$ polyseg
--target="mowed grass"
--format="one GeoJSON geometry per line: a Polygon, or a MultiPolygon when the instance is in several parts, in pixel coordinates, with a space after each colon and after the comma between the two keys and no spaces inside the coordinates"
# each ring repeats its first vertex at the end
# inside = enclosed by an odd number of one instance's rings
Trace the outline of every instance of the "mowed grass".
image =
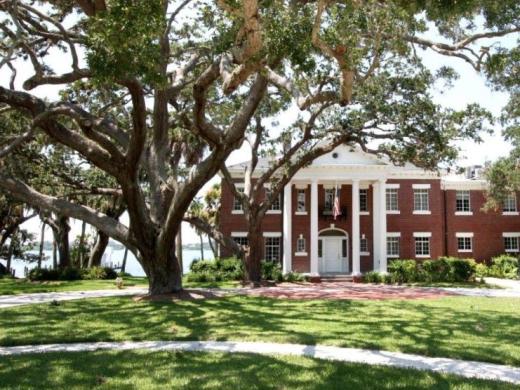
{"type": "Polygon", "coordinates": [[[3,388],[30,389],[52,388],[83,389],[88,388],[111,389],[151,389],[164,388],[189,389],[386,389],[514,389],[511,384],[463,378],[455,376],[404,369],[345,363],[298,357],[211,353],[130,351],[120,352],[104,351],[85,353],[63,353],[37,354],[2,358],[0,366],[0,380],[3,388]]]}
{"type": "MultiPolygon", "coordinates": [[[[96,290],[115,289],[117,288],[114,280],[89,280],[67,281],[46,281],[42,282],[36,281],[30,281],[26,279],[0,278],[0,295],[11,295],[31,293],[61,292],[66,291],[81,291],[96,290]]],[[[187,288],[192,288],[196,287],[205,288],[216,288],[235,287],[239,285],[239,282],[215,282],[209,283],[189,282],[186,281],[182,284],[187,288]]],[[[123,277],[124,287],[137,287],[148,288],[148,278],[141,277],[123,277]]]]}
{"type": "Polygon", "coordinates": [[[520,299],[460,297],[425,300],[350,301],[346,300],[287,300],[240,296],[216,299],[166,302],[134,302],[130,297],[120,297],[62,302],[57,306],[50,304],[32,305],[0,310],[0,345],[14,345],[98,341],[153,340],[241,340],[309,344],[320,344],[406,352],[430,356],[457,358],[520,366],[520,299]]]}

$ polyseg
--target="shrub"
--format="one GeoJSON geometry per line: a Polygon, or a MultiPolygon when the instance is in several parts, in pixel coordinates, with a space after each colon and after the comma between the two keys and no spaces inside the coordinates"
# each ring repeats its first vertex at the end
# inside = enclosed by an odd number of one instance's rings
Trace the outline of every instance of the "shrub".
{"type": "Polygon", "coordinates": [[[453,258],[448,260],[448,263],[450,267],[450,281],[457,282],[464,282],[471,281],[475,279],[476,269],[476,264],[475,260],[471,259],[463,259],[453,258]]]}
{"type": "Polygon", "coordinates": [[[81,280],[82,278],[82,273],[80,269],[72,267],[68,267],[59,271],[59,280],[68,281],[81,280]]]}
{"type": "Polygon", "coordinates": [[[389,263],[388,268],[389,272],[391,275],[391,279],[393,283],[405,283],[414,282],[418,280],[418,275],[417,262],[414,260],[394,260],[389,263]]]}
{"type": "Polygon", "coordinates": [[[278,262],[268,261],[262,261],[261,266],[261,271],[262,279],[265,280],[270,280],[279,282],[283,281],[283,276],[281,267],[279,263],[278,262]]]}
{"type": "Polygon", "coordinates": [[[218,259],[218,258],[214,260],[195,260],[190,266],[190,272],[187,276],[187,280],[193,282],[214,282],[218,281],[241,280],[243,277],[243,269],[242,260],[235,258],[218,259]]]}
{"type": "Polygon", "coordinates": [[[490,276],[493,276],[501,278],[505,278],[514,279],[518,278],[519,274],[519,262],[518,258],[510,255],[505,254],[492,258],[492,264],[490,268],[490,276]]]}
{"type": "Polygon", "coordinates": [[[118,275],[116,271],[111,268],[107,267],[90,267],[92,268],[82,269],[82,279],[91,280],[101,280],[116,279],[118,275]]]}
{"type": "Polygon", "coordinates": [[[476,276],[481,278],[484,277],[490,276],[490,270],[488,266],[486,264],[482,263],[477,263],[476,266],[475,272],[476,276]]]}
{"type": "Polygon", "coordinates": [[[429,282],[445,282],[450,281],[450,265],[446,257],[442,257],[436,260],[425,260],[421,265],[422,273],[425,280],[429,282]]]}
{"type": "Polygon", "coordinates": [[[42,268],[41,269],[35,268],[31,270],[30,270],[27,276],[28,279],[32,281],[54,281],[59,280],[60,275],[60,271],[58,270],[42,268]]]}
{"type": "Polygon", "coordinates": [[[287,282],[293,283],[294,282],[301,282],[305,280],[305,278],[302,274],[295,272],[290,272],[283,276],[283,280],[287,282]]]}
{"type": "Polygon", "coordinates": [[[363,282],[368,283],[381,283],[384,279],[383,274],[382,276],[379,272],[373,271],[372,271],[365,273],[363,276],[363,282]]]}

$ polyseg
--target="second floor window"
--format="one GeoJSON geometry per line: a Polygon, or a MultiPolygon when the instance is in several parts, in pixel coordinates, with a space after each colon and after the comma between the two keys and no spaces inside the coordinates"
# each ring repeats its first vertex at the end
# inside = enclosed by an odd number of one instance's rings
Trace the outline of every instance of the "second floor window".
{"type": "Polygon", "coordinates": [[[414,189],[414,211],[429,211],[429,190],[427,189],[414,189]]]}
{"type": "MultiPolygon", "coordinates": [[[[269,210],[273,210],[277,211],[281,210],[281,205],[280,194],[274,199],[273,199],[271,204],[269,208],[269,210]]],[[[265,190],[266,195],[266,199],[269,199],[271,196],[271,190],[267,188],[265,190]]]]}
{"type": "MultiPolygon", "coordinates": [[[[243,211],[243,205],[241,201],[236,197],[234,197],[233,200],[233,206],[232,210],[235,211],[243,211]]],[[[245,192],[244,191],[244,188],[237,188],[237,191],[241,193],[245,192]]]]}
{"type": "Polygon", "coordinates": [[[516,195],[514,194],[510,194],[505,198],[503,206],[503,212],[517,212],[517,204],[516,195]]]}
{"type": "Polygon", "coordinates": [[[331,188],[332,189],[325,189],[324,209],[325,212],[331,213],[333,209],[334,201],[334,194],[335,190],[331,188]]]}
{"type": "Polygon", "coordinates": [[[387,211],[399,211],[398,202],[398,189],[396,188],[390,188],[386,190],[386,207],[387,211]]]}
{"type": "Polygon", "coordinates": [[[297,211],[300,212],[305,212],[306,210],[305,194],[305,189],[298,189],[297,192],[297,211]]]}
{"type": "Polygon", "coordinates": [[[470,191],[457,191],[456,194],[456,211],[459,212],[469,212],[471,211],[470,200],[470,191]]]}
{"type": "Polygon", "coordinates": [[[360,188],[359,193],[360,211],[368,211],[368,190],[366,189],[361,189],[360,188]]]}

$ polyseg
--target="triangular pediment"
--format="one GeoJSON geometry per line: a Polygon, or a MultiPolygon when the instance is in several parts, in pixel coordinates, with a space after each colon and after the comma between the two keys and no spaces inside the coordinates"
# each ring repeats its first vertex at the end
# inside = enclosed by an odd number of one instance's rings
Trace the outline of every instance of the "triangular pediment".
{"type": "Polygon", "coordinates": [[[314,160],[312,164],[313,167],[328,166],[347,166],[351,165],[358,166],[383,166],[388,165],[385,161],[372,154],[367,153],[355,147],[344,145],[340,145],[333,151],[314,160]]]}

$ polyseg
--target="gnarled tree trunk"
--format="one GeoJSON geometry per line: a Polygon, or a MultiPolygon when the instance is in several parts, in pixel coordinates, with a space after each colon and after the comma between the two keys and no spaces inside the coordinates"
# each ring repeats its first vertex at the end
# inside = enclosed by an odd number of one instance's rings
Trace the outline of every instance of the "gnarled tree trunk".
{"type": "Polygon", "coordinates": [[[56,225],[57,225],[56,229],[54,230],[55,238],[57,245],[59,257],[59,263],[58,267],[62,269],[70,266],[71,264],[70,254],[69,237],[70,228],[69,221],[69,217],[60,216],[57,221],[56,225]]]}
{"type": "Polygon", "coordinates": [[[259,286],[262,278],[261,273],[262,247],[261,243],[262,241],[262,236],[260,228],[257,224],[253,223],[249,225],[248,234],[248,249],[244,255],[245,261],[245,275],[246,281],[251,283],[255,286],[259,286]]]}
{"type": "Polygon", "coordinates": [[[96,266],[101,266],[102,257],[108,245],[109,241],[109,236],[101,231],[98,231],[98,234],[96,242],[91,251],[88,263],[89,268],[96,266]]]}
{"type": "Polygon", "coordinates": [[[175,254],[175,245],[169,248],[158,248],[154,251],[150,251],[148,259],[142,259],[141,263],[149,280],[149,295],[158,295],[178,292],[182,290],[182,277],[180,265],[175,254]]]}

